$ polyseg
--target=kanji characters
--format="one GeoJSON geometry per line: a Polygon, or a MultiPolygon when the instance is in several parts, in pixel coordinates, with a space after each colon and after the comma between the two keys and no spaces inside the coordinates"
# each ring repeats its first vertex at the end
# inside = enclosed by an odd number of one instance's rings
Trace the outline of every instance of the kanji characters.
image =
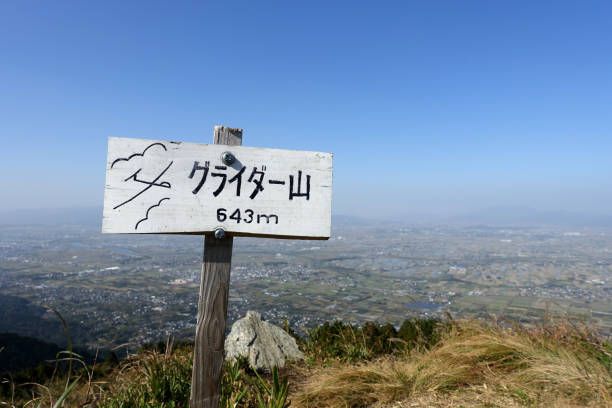
{"type": "Polygon", "coordinates": [[[302,193],[302,171],[300,170],[297,177],[297,191],[294,192],[294,176],[292,175],[289,176],[290,181],[289,194],[289,200],[293,200],[294,197],[305,197],[308,201],[310,197],[310,180],[311,176],[306,174],[306,191],[302,193]]]}
{"type": "MultiPolygon", "coordinates": [[[[215,198],[223,192],[225,185],[235,183],[236,187],[235,194],[238,198],[241,194],[242,182],[242,178],[247,170],[247,166],[243,166],[229,179],[228,166],[222,165],[216,165],[210,175],[214,178],[220,179],[219,183],[216,188],[212,193],[215,198]]],[[[302,175],[302,171],[298,169],[297,176],[289,175],[289,200],[296,198],[302,197],[309,201],[310,198],[311,176],[306,174],[304,181],[302,175]]],[[[264,183],[266,176],[266,165],[254,166],[251,170],[247,182],[252,183],[254,187],[249,196],[251,200],[255,199],[259,194],[265,190],[264,183]]],[[[198,171],[202,171],[202,175],[200,180],[192,192],[194,194],[198,194],[205,183],[210,169],[210,162],[205,162],[204,166],[201,166],[199,161],[195,161],[188,177],[192,179],[198,171]]],[[[275,186],[283,186],[287,184],[285,180],[281,179],[267,179],[268,184],[275,186]]]]}

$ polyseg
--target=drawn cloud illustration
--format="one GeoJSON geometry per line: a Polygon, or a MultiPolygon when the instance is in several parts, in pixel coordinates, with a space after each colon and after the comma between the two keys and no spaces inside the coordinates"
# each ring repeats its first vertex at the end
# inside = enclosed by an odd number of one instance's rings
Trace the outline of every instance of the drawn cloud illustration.
{"type": "Polygon", "coordinates": [[[126,162],[130,160],[135,157],[143,157],[146,152],[151,148],[158,146],[164,149],[164,151],[168,151],[165,145],[161,143],[157,142],[155,142],[146,147],[141,153],[135,153],[126,158],[127,157],[122,157],[115,159],[110,166],[111,170],[116,163],[124,161],[126,162]]]}
{"type": "Polygon", "coordinates": [[[149,207],[146,212],[145,217],[141,219],[137,222],[135,226],[135,229],[136,231],[139,225],[139,224],[149,219],[149,213],[153,208],[158,207],[160,206],[162,202],[166,200],[170,200],[170,198],[166,197],[161,199],[160,199],[158,203],[149,207]]]}

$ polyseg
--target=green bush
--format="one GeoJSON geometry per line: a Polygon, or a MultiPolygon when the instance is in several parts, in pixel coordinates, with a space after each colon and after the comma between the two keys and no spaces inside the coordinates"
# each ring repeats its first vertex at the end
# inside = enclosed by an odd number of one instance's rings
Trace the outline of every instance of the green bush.
{"type": "Polygon", "coordinates": [[[351,362],[371,359],[383,355],[404,352],[417,348],[429,348],[440,340],[440,335],[445,326],[438,319],[406,319],[398,331],[389,323],[382,325],[378,323],[370,322],[361,327],[344,323],[340,321],[327,322],[310,332],[308,338],[300,343],[310,361],[317,360],[337,359],[351,362]]]}
{"type": "Polygon", "coordinates": [[[439,341],[443,326],[442,322],[436,319],[416,319],[414,320],[406,319],[401,326],[398,332],[398,337],[404,341],[410,349],[417,347],[422,347],[429,348],[434,345],[439,341]]]}
{"type": "Polygon", "coordinates": [[[290,401],[288,401],[288,381],[287,377],[279,378],[278,367],[274,367],[272,373],[272,383],[270,383],[257,374],[257,391],[256,395],[257,401],[257,408],[288,408],[290,405],[290,401]]]}
{"type": "Polygon", "coordinates": [[[99,405],[100,408],[138,408],[142,407],[157,408],[187,408],[189,404],[191,377],[191,366],[190,359],[182,359],[166,358],[156,355],[142,360],[137,375],[133,375],[130,386],[120,388],[99,405]]]}

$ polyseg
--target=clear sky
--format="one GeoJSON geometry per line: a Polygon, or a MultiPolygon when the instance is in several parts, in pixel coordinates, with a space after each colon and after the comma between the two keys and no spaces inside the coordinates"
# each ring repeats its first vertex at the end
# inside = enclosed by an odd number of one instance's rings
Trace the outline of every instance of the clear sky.
{"type": "Polygon", "coordinates": [[[107,137],[114,136],[211,143],[214,124],[245,128],[244,145],[334,152],[334,213],[345,214],[461,213],[501,205],[612,214],[612,1],[418,1],[222,1],[216,2],[106,1],[25,1],[0,1],[0,137],[3,149],[0,163],[1,209],[102,206],[107,137]]]}

